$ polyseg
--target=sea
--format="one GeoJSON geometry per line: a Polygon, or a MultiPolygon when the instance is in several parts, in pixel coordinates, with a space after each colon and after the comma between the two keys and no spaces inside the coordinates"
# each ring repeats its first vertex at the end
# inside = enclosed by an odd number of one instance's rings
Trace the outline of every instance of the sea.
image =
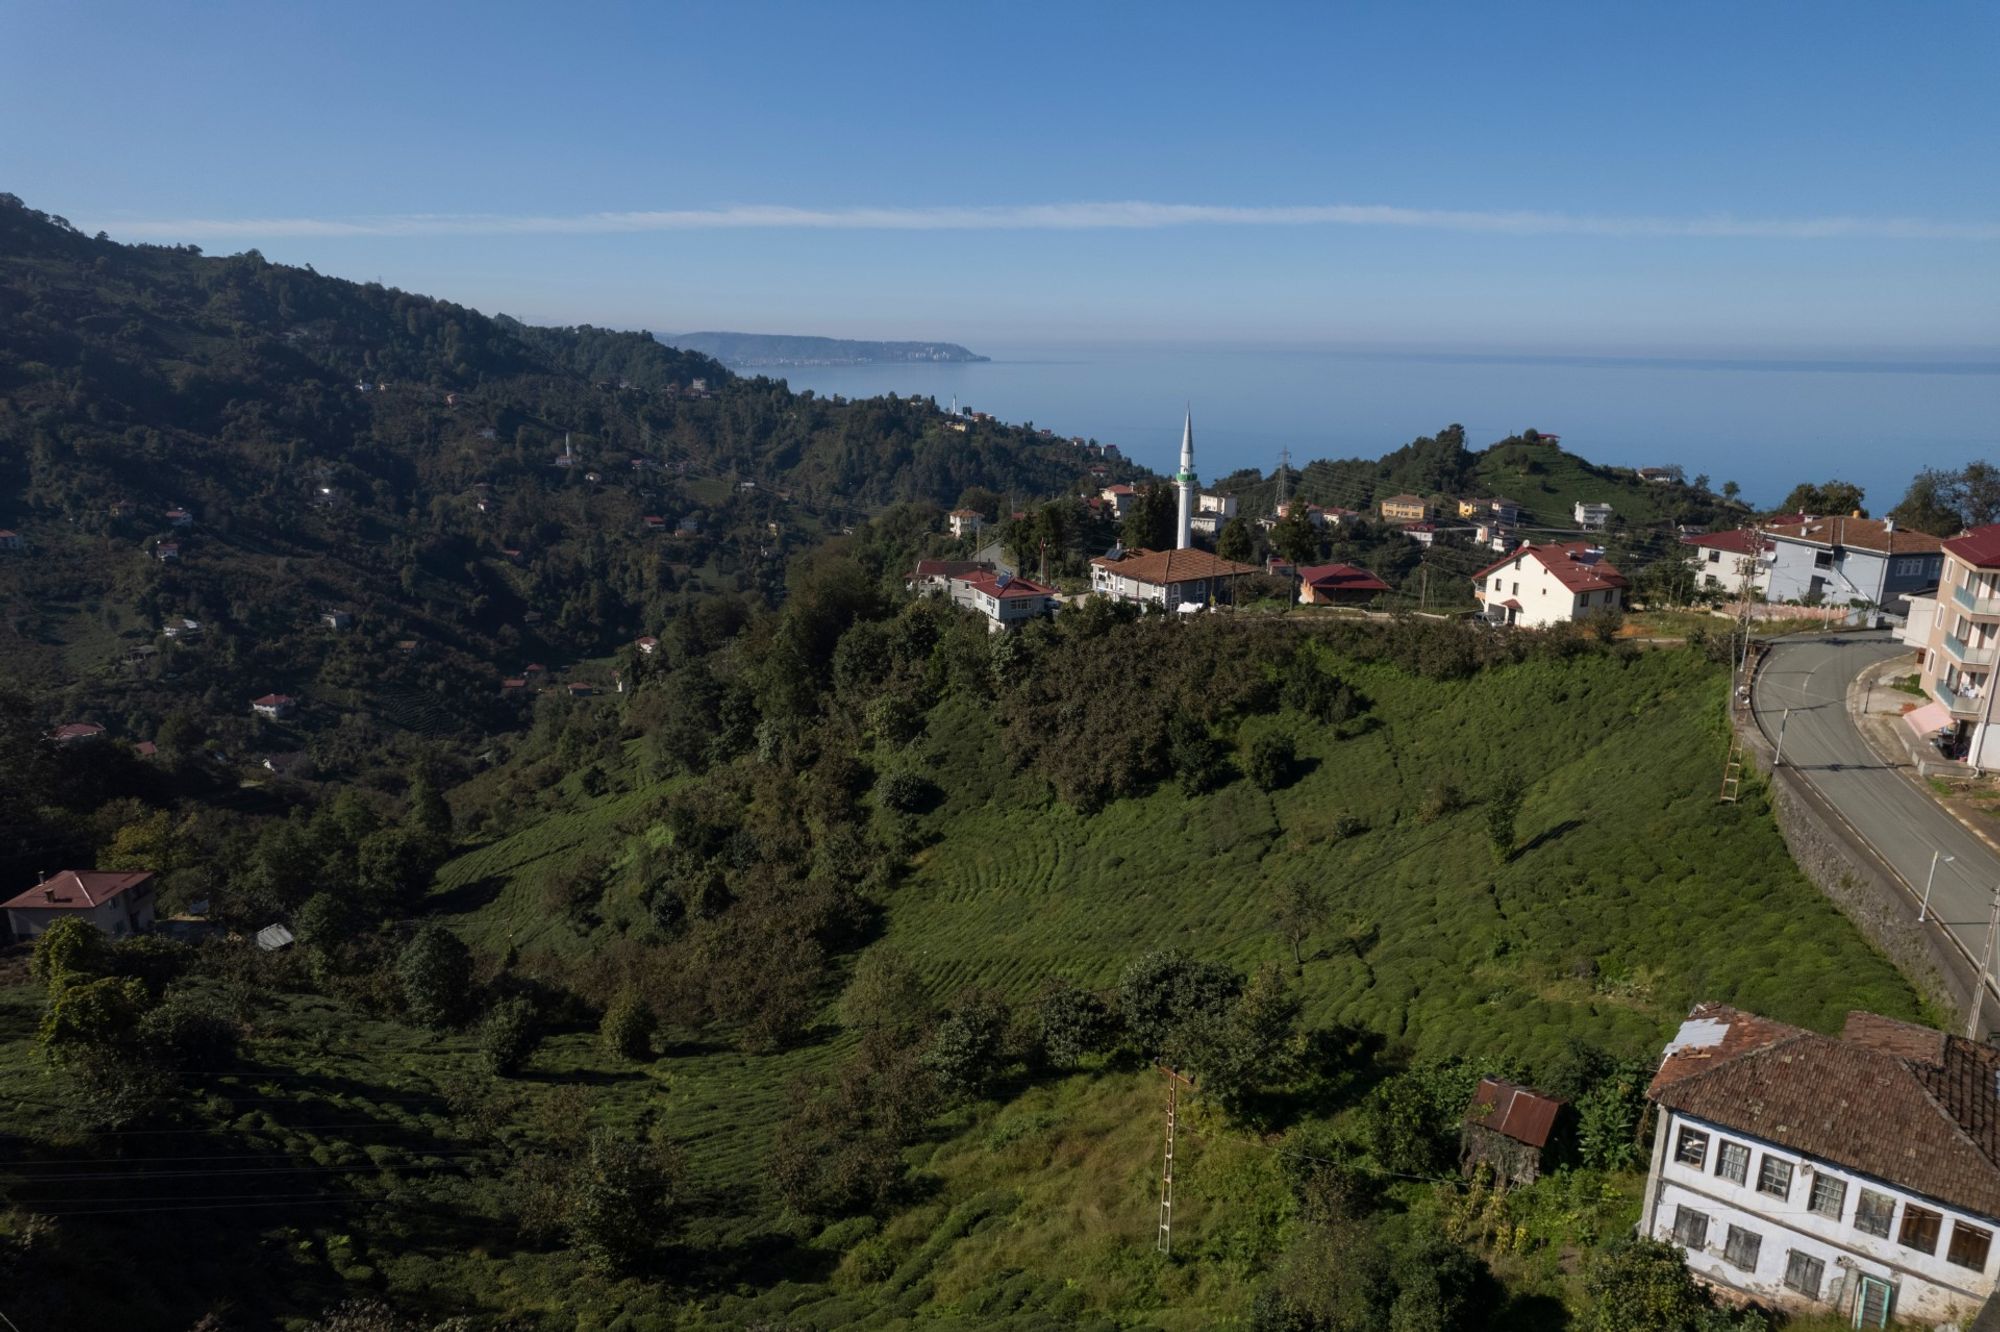
{"type": "Polygon", "coordinates": [[[2000,455],[2000,358],[1939,361],[1566,356],[1193,345],[977,346],[988,362],[787,367],[762,371],[823,395],[923,394],[1009,420],[1116,444],[1127,456],[1164,473],[1176,464],[1184,411],[1192,411],[1198,473],[1212,479],[1249,466],[1269,473],[1287,452],[1294,468],[1319,458],[1374,458],[1452,423],[1462,424],[1474,449],[1530,427],[1560,436],[1563,448],[1602,465],[1682,467],[1689,481],[1705,475],[1714,489],[1735,480],[1751,504],[1775,506],[1797,482],[1842,479],[1862,486],[1874,513],[1893,507],[1920,468],[1951,468],[2000,455]]]}

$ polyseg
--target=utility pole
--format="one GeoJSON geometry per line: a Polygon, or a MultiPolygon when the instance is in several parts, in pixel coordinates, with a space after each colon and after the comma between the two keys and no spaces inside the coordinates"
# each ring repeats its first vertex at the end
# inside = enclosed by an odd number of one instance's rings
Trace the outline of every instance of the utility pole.
{"type": "Polygon", "coordinates": [[[1989,922],[1979,968],[1971,997],[1966,1036],[1970,1040],[1979,1040],[1979,1027],[1986,987],[1987,978],[1990,973],[1996,931],[2000,931],[2000,889],[1996,889],[1989,914],[1989,922]]]}
{"type": "MultiPolygon", "coordinates": [[[[1934,849],[1933,857],[1927,877],[1918,922],[1922,923],[1926,920],[1928,905],[1937,869],[1942,853],[1934,849]]],[[[1956,857],[1942,856],[1944,863],[1952,863],[1956,857]]]]}
{"type": "Polygon", "coordinates": [[[1286,497],[1289,466],[1289,448],[1281,448],[1280,459],[1280,464],[1277,475],[1277,497],[1275,508],[1284,504],[1286,497]]]}
{"type": "Polygon", "coordinates": [[[1172,1214],[1178,1093],[1180,1086],[1194,1087],[1194,1081],[1163,1063],[1156,1066],[1166,1079],[1167,1099],[1161,1194],[1156,1250],[1163,1255],[1171,1255],[1172,1214]]]}
{"type": "Polygon", "coordinates": [[[1428,563],[1420,564],[1420,614],[1427,610],[1428,563]]]}

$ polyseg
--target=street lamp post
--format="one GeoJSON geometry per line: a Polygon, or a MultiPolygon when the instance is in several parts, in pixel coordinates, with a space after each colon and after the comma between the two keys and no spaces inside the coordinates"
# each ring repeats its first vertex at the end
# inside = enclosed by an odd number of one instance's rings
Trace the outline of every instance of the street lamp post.
{"type": "Polygon", "coordinates": [[[1918,923],[1923,923],[1927,918],[1927,910],[1938,865],[1941,857],[1943,863],[1954,863],[1955,856],[1942,856],[1938,850],[1934,850],[1933,857],[1927,877],[1918,923]]]}
{"type": "Polygon", "coordinates": [[[1782,751],[1786,726],[1788,722],[1790,709],[1786,708],[1781,716],[1781,722],[1774,749],[1773,769],[1782,765],[1782,751]]]}

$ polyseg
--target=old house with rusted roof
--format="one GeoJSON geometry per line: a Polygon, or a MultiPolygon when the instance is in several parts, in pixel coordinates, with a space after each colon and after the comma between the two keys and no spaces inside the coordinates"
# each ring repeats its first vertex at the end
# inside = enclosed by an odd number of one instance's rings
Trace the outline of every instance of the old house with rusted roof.
{"type": "Polygon", "coordinates": [[[1137,550],[1128,552],[1118,548],[1092,559],[1092,591],[1116,600],[1162,605],[1169,610],[1231,600],[1236,579],[1261,572],[1257,566],[1241,564],[1192,547],[1161,551],[1137,550]]]}
{"type": "Polygon", "coordinates": [[[1461,1129],[1461,1169],[1469,1176],[1481,1163],[1492,1167],[1495,1179],[1504,1186],[1531,1185],[1547,1166],[1558,1131],[1566,1126],[1568,1106],[1564,1100],[1494,1077],[1483,1077],[1479,1083],[1461,1129]]]}
{"type": "Polygon", "coordinates": [[[1779,1308],[1835,1314],[1857,1327],[1968,1322],[1990,1301],[2000,1261],[1992,1240],[2000,1224],[2000,1048],[1870,1013],[1851,1012],[1838,1039],[1716,1004],[1696,1005],[1668,1045],[1648,1093],[1659,1110],[1641,1233],[1682,1246],[1690,1268],[1701,1280],[1779,1308]]]}

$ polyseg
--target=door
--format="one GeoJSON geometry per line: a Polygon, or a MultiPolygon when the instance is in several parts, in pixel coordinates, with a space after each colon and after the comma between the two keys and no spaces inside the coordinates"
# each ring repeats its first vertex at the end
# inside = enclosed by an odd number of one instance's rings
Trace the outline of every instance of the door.
{"type": "Polygon", "coordinates": [[[1853,1325],[1858,1328],[1886,1328],[1892,1310],[1894,1289],[1889,1283],[1877,1277],[1862,1275],[1859,1279],[1853,1325]]]}
{"type": "Polygon", "coordinates": [[[1810,604],[1818,604],[1823,598],[1826,585],[1826,578],[1814,574],[1810,579],[1806,600],[1810,604]]]}

